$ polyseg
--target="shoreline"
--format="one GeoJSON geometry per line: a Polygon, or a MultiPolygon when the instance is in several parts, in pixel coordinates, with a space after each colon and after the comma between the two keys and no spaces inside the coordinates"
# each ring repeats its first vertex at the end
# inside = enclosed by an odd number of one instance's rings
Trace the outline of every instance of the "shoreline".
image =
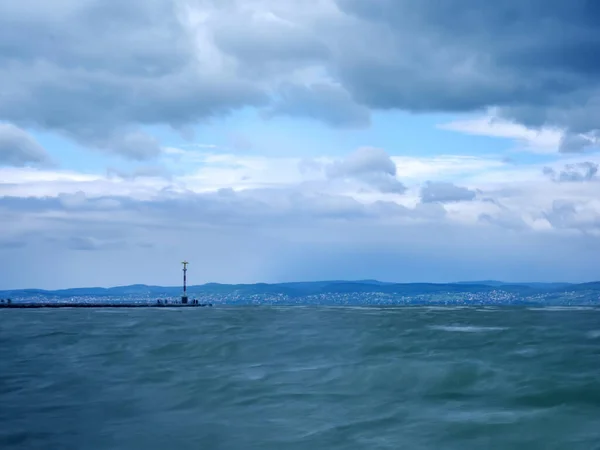
{"type": "Polygon", "coordinates": [[[212,303],[200,304],[183,304],[179,303],[165,304],[141,304],[119,303],[13,303],[9,304],[1,304],[0,309],[30,309],[53,308],[171,308],[169,307],[186,308],[212,307],[212,303]]]}

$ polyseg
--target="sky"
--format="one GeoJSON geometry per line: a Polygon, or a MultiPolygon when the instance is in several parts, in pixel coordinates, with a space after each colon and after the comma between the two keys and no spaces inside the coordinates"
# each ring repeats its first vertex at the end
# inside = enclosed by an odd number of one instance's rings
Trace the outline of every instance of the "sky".
{"type": "Polygon", "coordinates": [[[600,128],[600,3],[588,0],[506,0],[500,3],[471,0],[197,0],[21,0],[0,2],[0,289],[110,286],[131,284],[178,285],[184,258],[189,261],[188,279],[191,284],[373,279],[401,282],[442,282],[478,280],[583,282],[600,279],[600,177],[598,173],[600,128]]]}

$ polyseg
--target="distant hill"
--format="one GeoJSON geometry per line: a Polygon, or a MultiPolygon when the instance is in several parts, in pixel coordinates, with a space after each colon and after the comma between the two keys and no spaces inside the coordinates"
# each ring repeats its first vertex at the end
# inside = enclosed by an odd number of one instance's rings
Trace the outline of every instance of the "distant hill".
{"type": "MultiPolygon", "coordinates": [[[[507,283],[493,280],[449,283],[401,283],[381,282],[376,280],[340,281],[290,282],[269,284],[265,283],[245,284],[228,284],[210,283],[188,287],[189,294],[238,295],[246,296],[257,295],[282,295],[293,297],[321,294],[379,293],[409,296],[443,293],[481,293],[499,290],[520,295],[548,294],[562,292],[600,291],[600,282],[594,282],[577,284],[561,283],[507,283]]],[[[46,296],[58,297],[105,296],[147,296],[152,297],[181,295],[181,286],[158,286],[138,284],[106,288],[96,287],[53,290],[27,289],[0,291],[0,298],[46,296]]]]}
{"type": "Polygon", "coordinates": [[[508,285],[526,286],[535,288],[546,289],[560,289],[572,286],[574,285],[571,283],[558,282],[550,283],[536,282],[514,283],[510,283],[494,280],[486,280],[482,281],[464,281],[453,283],[460,285],[483,285],[501,287],[508,285]]]}

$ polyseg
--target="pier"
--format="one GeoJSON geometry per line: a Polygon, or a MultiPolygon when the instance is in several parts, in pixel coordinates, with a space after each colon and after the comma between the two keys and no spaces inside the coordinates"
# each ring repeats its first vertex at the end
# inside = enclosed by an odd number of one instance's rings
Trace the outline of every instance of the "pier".
{"type": "Polygon", "coordinates": [[[150,301],[137,302],[96,301],[39,301],[35,302],[19,301],[16,302],[11,299],[0,299],[0,309],[29,309],[52,308],[166,308],[185,308],[212,307],[212,303],[203,303],[196,299],[189,299],[187,291],[187,261],[183,261],[183,290],[180,301],[160,298],[150,301]]]}
{"type": "Polygon", "coordinates": [[[214,306],[210,303],[183,304],[179,303],[114,303],[92,302],[87,302],[83,303],[79,302],[41,302],[13,303],[15,302],[8,304],[4,303],[0,303],[0,309],[29,309],[52,308],[170,308],[174,307],[179,308],[210,307],[214,306]]]}

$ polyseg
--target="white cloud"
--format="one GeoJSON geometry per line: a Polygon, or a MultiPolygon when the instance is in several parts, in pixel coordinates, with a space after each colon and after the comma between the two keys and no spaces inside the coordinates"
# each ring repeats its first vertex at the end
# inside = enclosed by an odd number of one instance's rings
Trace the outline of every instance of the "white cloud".
{"type": "Polygon", "coordinates": [[[600,141],[597,134],[593,132],[574,134],[559,128],[553,127],[530,128],[519,123],[498,117],[492,107],[487,115],[469,119],[457,120],[438,125],[439,129],[457,132],[470,135],[509,139],[514,141],[515,145],[512,151],[519,152],[528,152],[540,154],[573,153],[579,153],[584,150],[596,147],[600,141]]]}
{"type": "Polygon", "coordinates": [[[408,179],[416,181],[431,180],[445,180],[450,179],[454,180],[471,175],[485,173],[493,169],[499,169],[508,165],[498,159],[473,156],[449,155],[440,155],[432,157],[419,157],[391,156],[392,160],[396,163],[398,176],[404,179],[408,179]]]}
{"type": "Polygon", "coordinates": [[[463,120],[458,120],[443,124],[437,125],[440,129],[458,132],[471,135],[484,136],[509,139],[514,140],[517,145],[515,150],[526,151],[530,151],[536,153],[549,154],[558,152],[559,147],[564,133],[560,130],[551,128],[543,128],[539,130],[530,129],[523,125],[496,117],[493,115],[463,120]]]}
{"type": "MultiPolygon", "coordinates": [[[[583,263],[593,259],[587,250],[597,247],[590,239],[600,231],[600,204],[597,200],[597,182],[558,183],[543,174],[543,166],[535,165],[519,168],[488,159],[454,157],[426,158],[390,157],[395,164],[397,181],[406,185],[406,193],[365,188],[365,181],[327,176],[327,167],[351,167],[344,174],[364,174],[356,164],[361,161],[392,176],[394,169],[381,158],[321,158],[308,164],[300,158],[281,158],[179,150],[162,155],[165,161],[186,170],[167,179],[159,177],[120,177],[64,171],[0,168],[0,233],[11,243],[0,250],[15,261],[26,257],[38,264],[49,264],[45,257],[34,258],[32,252],[49,252],[61,258],[61,263],[44,270],[54,271],[56,280],[45,279],[46,287],[58,282],[68,286],[71,274],[81,274],[81,284],[113,284],[133,282],[169,282],[160,271],[169,269],[164,261],[189,257],[198,265],[200,281],[271,281],[306,277],[325,278],[347,278],[368,276],[408,281],[476,278],[539,279],[592,276],[583,263]],[[452,186],[451,182],[460,187],[460,193],[477,192],[476,197],[461,195],[458,202],[424,204],[419,200],[423,186],[452,186]],[[573,267],[558,261],[547,267],[559,248],[566,258],[579,258],[573,267]],[[84,263],[95,267],[104,263],[101,280],[81,271],[84,263]],[[125,274],[126,265],[134,262],[159,279],[148,280],[141,269],[125,274]],[[538,267],[526,273],[516,260],[538,267]],[[500,169],[504,174],[503,182],[498,174],[489,182],[489,174],[500,169]],[[109,260],[120,268],[118,272],[109,266],[109,260]],[[436,260],[427,269],[426,261],[436,260]]],[[[11,272],[11,281],[31,285],[19,275],[11,272]]]]}
{"type": "MultiPolygon", "coordinates": [[[[450,219],[463,223],[476,223],[480,214],[492,214],[505,208],[524,218],[526,222],[532,224],[542,216],[556,198],[578,201],[593,200],[596,195],[594,183],[556,183],[543,173],[544,167],[540,165],[515,167],[489,158],[446,156],[426,158],[392,156],[388,162],[376,155],[387,155],[381,149],[364,150],[376,159],[352,153],[347,159],[323,158],[308,161],[289,157],[273,158],[258,156],[200,152],[196,150],[169,149],[164,157],[165,164],[185,170],[165,179],[152,171],[139,169],[139,176],[116,176],[111,172],[105,175],[23,168],[0,168],[0,195],[19,197],[56,197],[84,193],[89,198],[109,197],[148,201],[153,199],[220,192],[246,192],[247,196],[237,198],[258,201],[274,201],[276,193],[284,193],[285,202],[289,200],[289,193],[308,195],[315,199],[320,195],[348,198],[361,204],[388,202],[413,209],[419,205],[422,188],[429,186],[459,186],[462,201],[444,205],[450,219]],[[384,189],[379,178],[373,179],[372,172],[376,169],[407,188],[406,192],[384,189]],[[476,191],[477,199],[472,198],[476,191]]],[[[568,162],[575,164],[577,158],[571,158],[568,162]]]]}

